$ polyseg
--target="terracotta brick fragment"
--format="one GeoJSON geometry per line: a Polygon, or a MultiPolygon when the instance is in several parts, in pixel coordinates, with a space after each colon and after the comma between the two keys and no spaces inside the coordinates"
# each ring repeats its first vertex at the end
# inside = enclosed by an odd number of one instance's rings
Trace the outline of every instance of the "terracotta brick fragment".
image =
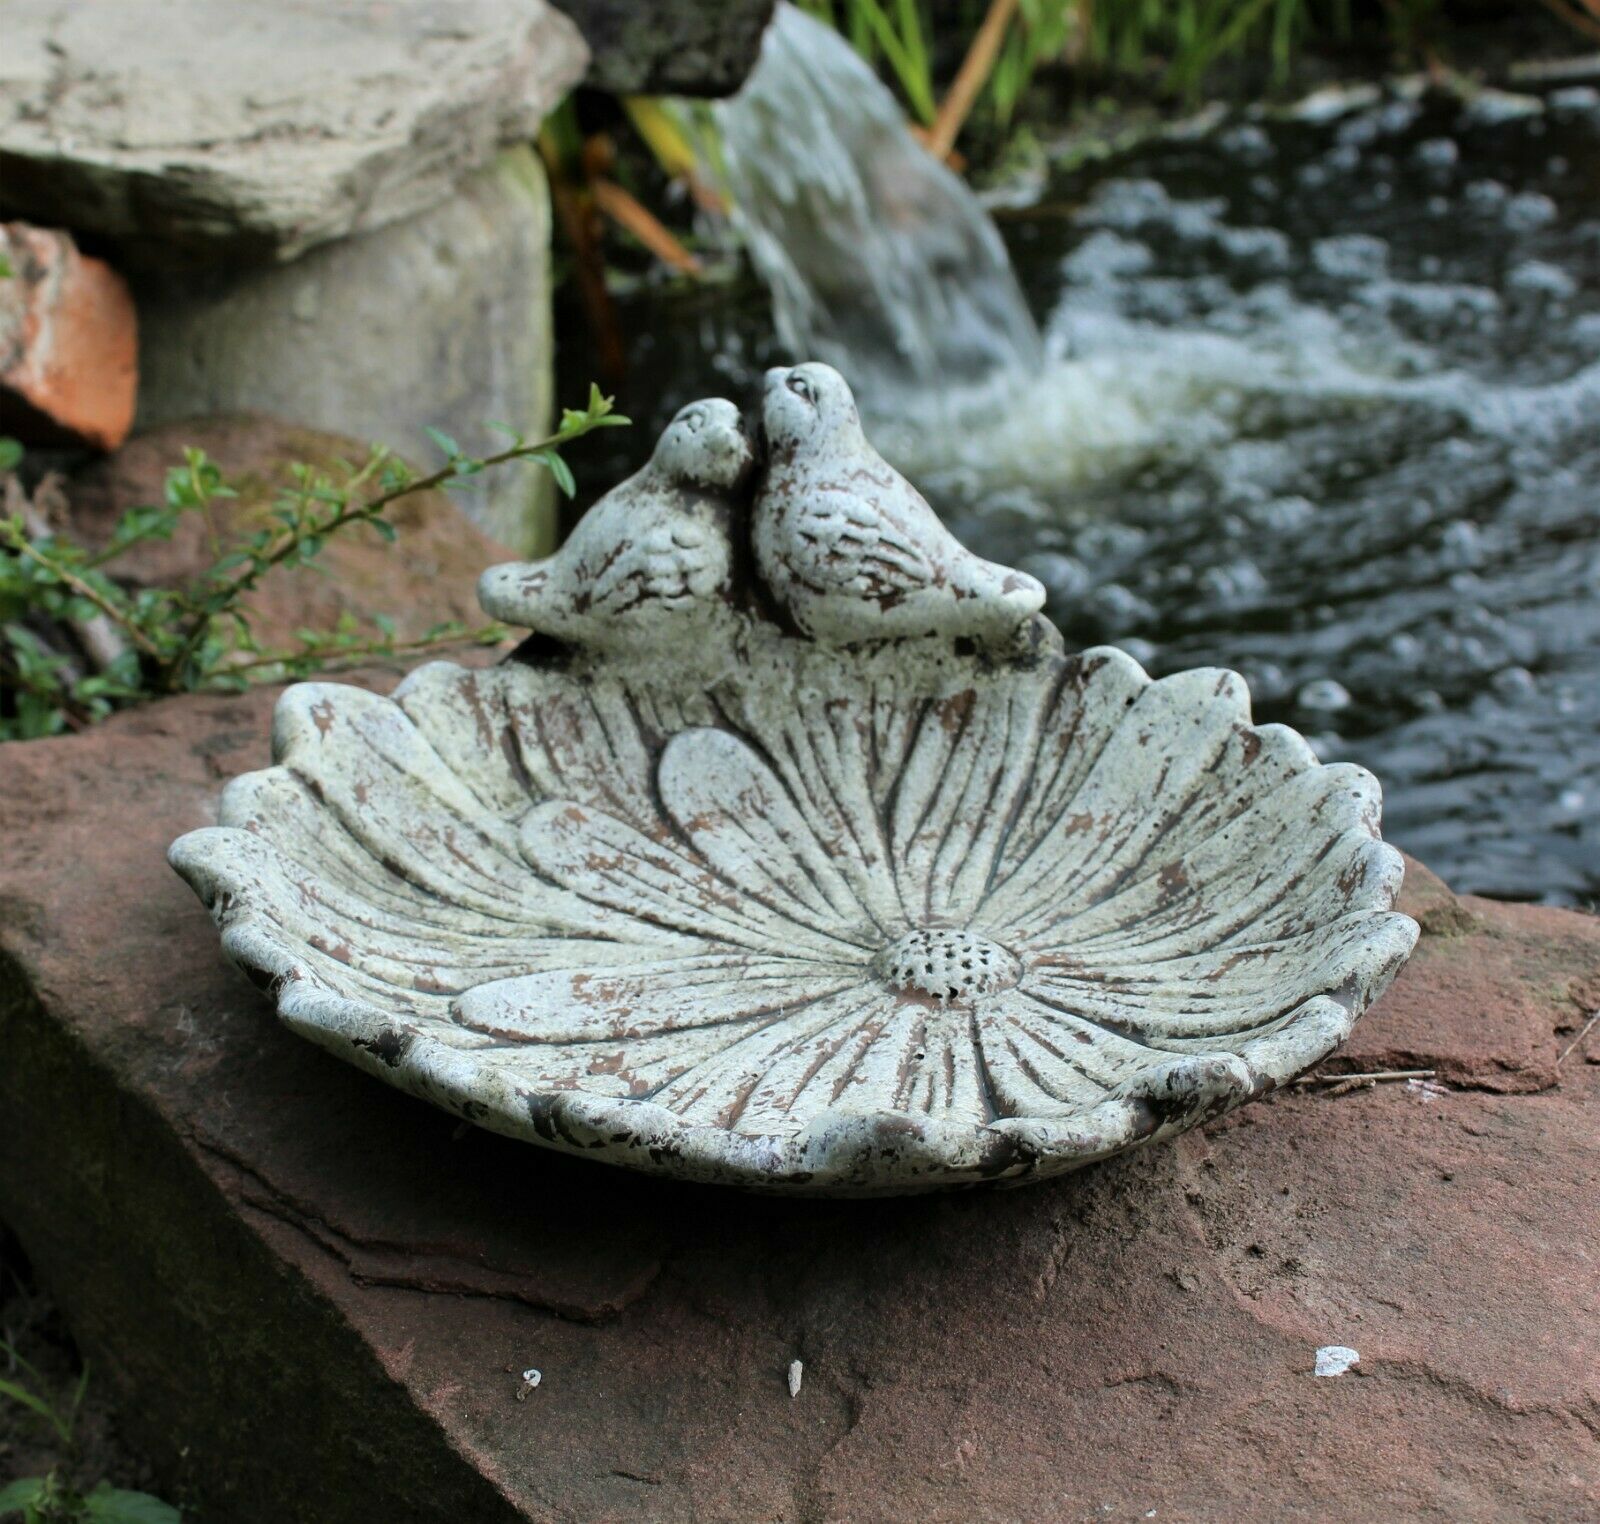
{"type": "Polygon", "coordinates": [[[137,389],[137,322],[133,302],[123,279],[103,261],[82,255],[69,234],[16,223],[0,225],[0,248],[13,274],[0,280],[0,430],[35,445],[83,444],[112,450],[125,439],[133,422],[137,389]]]}

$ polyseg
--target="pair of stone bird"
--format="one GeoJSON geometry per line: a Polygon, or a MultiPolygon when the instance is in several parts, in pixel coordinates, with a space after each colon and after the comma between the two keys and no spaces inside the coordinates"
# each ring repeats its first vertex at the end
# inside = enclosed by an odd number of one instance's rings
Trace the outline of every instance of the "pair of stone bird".
{"type": "MultiPolygon", "coordinates": [[[[867,442],[849,386],[832,367],[814,362],[767,373],[762,410],[766,457],[750,503],[748,531],[755,572],[794,630],[821,644],[840,645],[926,635],[963,638],[994,654],[1015,649],[1046,596],[1037,580],[974,556],[944,528],[923,496],[867,442]]],[[[662,435],[647,466],[592,505],[558,553],[540,562],[495,566],[483,574],[478,595],[488,615],[587,650],[665,657],[737,615],[743,504],[758,460],[736,405],[722,398],[684,406],[662,435]]]]}

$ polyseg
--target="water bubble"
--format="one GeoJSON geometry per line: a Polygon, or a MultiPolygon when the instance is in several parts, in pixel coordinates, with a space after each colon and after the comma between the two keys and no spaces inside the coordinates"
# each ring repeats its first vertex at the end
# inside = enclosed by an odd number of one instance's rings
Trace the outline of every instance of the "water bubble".
{"type": "Polygon", "coordinates": [[[1165,188],[1155,180],[1145,179],[1108,180],[1098,187],[1079,217],[1084,223],[1129,231],[1166,218],[1174,202],[1165,188]]]}
{"type": "Polygon", "coordinates": [[[1589,85],[1575,85],[1553,91],[1548,98],[1547,105],[1552,112],[1558,115],[1581,116],[1600,114],[1600,91],[1589,85]]]}
{"type": "Polygon", "coordinates": [[[1250,602],[1265,591],[1267,583],[1259,568],[1251,560],[1241,559],[1228,565],[1209,568],[1199,579],[1199,591],[1220,602],[1231,603],[1250,602]]]}
{"type": "Polygon", "coordinates": [[[1070,280],[1086,284],[1107,284],[1126,277],[1142,274],[1150,268],[1155,259],[1152,251],[1144,244],[1123,237],[1108,229],[1100,229],[1090,234],[1062,263],[1062,273],[1070,280]]]}
{"type": "Polygon", "coordinates": [[[1270,270],[1285,270],[1291,265],[1291,245],[1288,236],[1276,229],[1257,227],[1237,227],[1221,226],[1216,230],[1215,241],[1224,253],[1243,263],[1270,270]]]}
{"type": "Polygon", "coordinates": [[[1560,267],[1545,261],[1527,260],[1515,266],[1506,277],[1506,287],[1519,294],[1555,301],[1563,301],[1573,297],[1578,287],[1573,277],[1560,267]]]}
{"type": "Polygon", "coordinates": [[[1075,548],[1078,554],[1089,562],[1112,560],[1125,561],[1135,556],[1145,548],[1147,537],[1145,532],[1133,525],[1117,523],[1104,523],[1085,527],[1075,538],[1075,548]]]}
{"type": "Polygon", "coordinates": [[[1401,631],[1391,636],[1386,644],[1387,652],[1397,663],[1409,668],[1415,668],[1420,665],[1425,651],[1424,643],[1414,634],[1401,631]]]}
{"type": "Polygon", "coordinates": [[[1448,138],[1432,138],[1419,143],[1413,151],[1413,158],[1420,165],[1431,170],[1445,170],[1454,166],[1459,160],[1460,150],[1456,142],[1448,138]]]}
{"type": "Polygon", "coordinates": [[[1447,525],[1441,536],[1441,548],[1445,564],[1460,567],[1470,567],[1479,564],[1483,557],[1482,538],[1476,525],[1466,520],[1458,520],[1447,525]]]}
{"type": "Polygon", "coordinates": [[[1331,713],[1341,711],[1353,702],[1351,694],[1341,683],[1332,679],[1318,679],[1304,685],[1297,694],[1297,703],[1305,710],[1331,713]]]}
{"type": "Polygon", "coordinates": [[[1339,278],[1352,279],[1372,278],[1383,274],[1387,266],[1388,247],[1381,239],[1365,234],[1344,234],[1318,240],[1312,247],[1312,261],[1323,274],[1339,278]]]}
{"type": "Polygon", "coordinates": [[[1022,564],[1022,569],[1035,577],[1045,586],[1049,599],[1056,604],[1068,604],[1083,596],[1092,584],[1090,574],[1081,561],[1071,556],[1058,553],[1044,552],[1028,557],[1022,564]]]}
{"type": "Polygon", "coordinates": [[[1537,96],[1521,95],[1490,88],[1479,90],[1467,104],[1462,113],[1463,122],[1472,126],[1497,126],[1517,120],[1538,116],[1544,109],[1543,102],[1537,96]]]}
{"type": "Polygon", "coordinates": [[[1224,152],[1251,165],[1261,164],[1274,157],[1275,149],[1270,139],[1260,126],[1246,123],[1230,128],[1219,135],[1217,142],[1224,152]]]}
{"type": "Polygon", "coordinates": [[[1113,582],[1104,584],[1092,593],[1087,602],[1088,611],[1100,625],[1113,632],[1123,631],[1154,622],[1156,616],[1153,606],[1124,585],[1113,582]]]}
{"type": "Polygon", "coordinates": [[[1568,336],[1580,349],[1600,352],[1600,313],[1585,313],[1573,322],[1568,331],[1568,336]]]}
{"type": "Polygon", "coordinates": [[[1511,701],[1528,698],[1536,693],[1536,684],[1532,674],[1524,667],[1514,666],[1505,668],[1495,674],[1491,681],[1492,688],[1500,697],[1511,701]]]}
{"type": "Polygon", "coordinates": [[[1316,513],[1314,505],[1304,496],[1290,496],[1275,499],[1262,505],[1251,514],[1259,526],[1276,534],[1288,534],[1303,528],[1312,521],[1316,513]]]}
{"type": "Polygon", "coordinates": [[[1524,192],[1515,196],[1506,204],[1503,216],[1505,225],[1514,232],[1531,232],[1545,227],[1556,220],[1558,212],[1554,201],[1546,195],[1536,192],[1524,192]]]}

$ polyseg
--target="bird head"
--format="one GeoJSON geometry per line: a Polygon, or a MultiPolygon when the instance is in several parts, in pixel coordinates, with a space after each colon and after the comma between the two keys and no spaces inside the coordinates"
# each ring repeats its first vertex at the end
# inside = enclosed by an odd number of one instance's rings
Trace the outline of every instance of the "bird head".
{"type": "Polygon", "coordinates": [[[712,398],[693,402],[680,409],[659,439],[651,461],[672,480],[706,489],[732,492],[744,481],[754,463],[754,450],[744,428],[739,407],[726,399],[712,398]]]}
{"type": "Polygon", "coordinates": [[[859,417],[850,387],[838,371],[821,362],[809,362],[789,368],[773,368],[766,373],[763,403],[763,429],[769,448],[776,454],[803,445],[811,449],[824,442],[855,443],[862,437],[859,417]]]}

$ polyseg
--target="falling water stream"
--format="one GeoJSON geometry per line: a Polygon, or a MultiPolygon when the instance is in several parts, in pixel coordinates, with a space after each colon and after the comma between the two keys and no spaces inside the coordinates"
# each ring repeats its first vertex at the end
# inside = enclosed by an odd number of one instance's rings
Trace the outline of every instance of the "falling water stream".
{"type": "Polygon", "coordinates": [[[873,180],[874,154],[902,163],[871,90],[813,42],[792,57],[769,51],[744,103],[727,108],[729,138],[743,163],[759,163],[785,121],[810,120],[742,205],[755,264],[772,285],[634,297],[633,379],[623,398],[641,427],[607,436],[587,478],[599,486],[631,469],[671,410],[697,394],[753,397],[762,368],[802,349],[835,360],[863,391],[877,439],[970,545],[1041,576],[1069,643],[1119,643],[1158,674],[1197,664],[1230,665],[1249,678],[1258,718],[1294,723],[1324,757],[1361,761],[1386,785],[1386,833],[1461,888],[1518,898],[1589,902],[1600,896],[1600,92],[1569,86],[1530,106],[1382,96],[1361,107],[1223,124],[1202,139],[1155,143],[1057,179],[1037,204],[1001,223],[1016,279],[998,267],[975,204],[936,174],[952,225],[932,233],[932,294],[893,273],[918,266],[897,229],[872,237],[873,217],[906,177],[873,180]],[[1012,315],[987,349],[976,335],[999,292],[1021,290],[1043,336],[1039,351],[1012,315]],[[961,270],[977,272],[963,307],[961,270]]]}
{"type": "Polygon", "coordinates": [[[892,95],[835,31],[790,5],[779,5],[764,40],[760,62],[737,97],[719,110],[723,156],[739,227],[752,260],[771,292],[776,325],[790,351],[835,364],[885,409],[904,398],[938,399],[952,388],[1036,367],[1043,353],[1040,338],[997,230],[963,181],[915,142],[892,95]]]}

